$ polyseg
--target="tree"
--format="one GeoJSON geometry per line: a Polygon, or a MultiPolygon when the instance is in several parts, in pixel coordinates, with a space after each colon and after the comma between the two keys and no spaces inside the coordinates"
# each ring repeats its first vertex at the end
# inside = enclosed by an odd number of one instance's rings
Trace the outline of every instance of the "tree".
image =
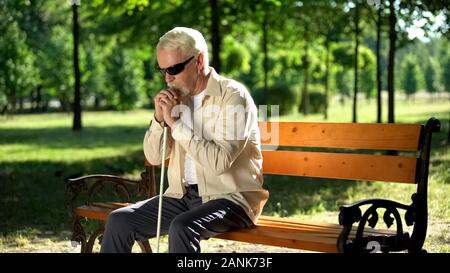
{"type": "Polygon", "coordinates": [[[227,36],[224,40],[224,48],[222,52],[221,57],[223,61],[222,69],[224,73],[233,77],[238,77],[238,75],[244,73],[244,74],[249,72],[251,67],[250,65],[251,57],[248,47],[237,41],[231,37],[227,36]]]}
{"type": "MultiPolygon", "coordinates": [[[[394,117],[394,64],[396,45],[398,49],[411,41],[410,40],[405,29],[415,24],[418,19],[424,19],[427,23],[423,24],[421,28],[426,35],[431,32],[430,30],[433,26],[433,17],[439,13],[441,13],[448,18],[450,12],[448,5],[445,1],[427,0],[400,1],[396,2],[395,0],[389,0],[389,39],[390,43],[389,50],[388,79],[388,93],[389,97],[388,122],[393,123],[395,122],[394,117]],[[397,20],[396,9],[399,10],[399,16],[403,25],[403,31],[397,32],[395,29],[397,20]]],[[[444,31],[447,24],[442,25],[440,31],[444,31]]]]}
{"type": "Polygon", "coordinates": [[[397,19],[395,13],[394,0],[389,0],[389,43],[388,66],[388,77],[387,81],[388,91],[388,123],[395,123],[394,106],[394,66],[396,45],[396,41],[397,35],[395,27],[397,19]]]}
{"type": "Polygon", "coordinates": [[[220,25],[220,19],[219,0],[209,0],[210,4],[211,14],[211,30],[212,58],[212,65],[219,74],[221,70],[221,65],[220,54],[221,46],[222,40],[221,42],[220,25]]]}
{"type": "Polygon", "coordinates": [[[262,19],[257,21],[261,28],[261,48],[263,55],[263,83],[264,81],[263,90],[263,97],[266,97],[268,91],[268,87],[269,59],[269,51],[268,47],[269,43],[269,28],[273,27],[275,19],[270,11],[277,7],[281,7],[281,2],[278,0],[266,0],[259,2],[255,1],[251,1],[250,8],[255,10],[255,15],[262,19]]]}
{"type": "MultiPolygon", "coordinates": [[[[443,71],[444,87],[445,91],[449,93],[450,93],[450,55],[448,55],[447,59],[444,65],[443,71]]],[[[448,135],[447,142],[450,143],[450,116],[449,119],[448,125],[449,130],[448,135]]]]}
{"type": "Polygon", "coordinates": [[[324,37],[325,57],[325,70],[324,83],[325,87],[324,102],[324,120],[328,119],[328,104],[330,89],[330,76],[332,57],[332,45],[339,41],[340,36],[344,31],[346,23],[345,16],[346,16],[340,3],[336,3],[336,6],[333,6],[328,3],[325,4],[320,6],[321,7],[315,10],[321,15],[322,19],[317,21],[318,29],[319,34],[324,37]]]}
{"type": "Polygon", "coordinates": [[[427,92],[432,93],[433,93],[437,92],[440,88],[439,76],[438,69],[436,63],[432,60],[430,60],[430,61],[426,67],[425,72],[425,83],[427,92]]]}
{"type": "Polygon", "coordinates": [[[444,86],[445,91],[450,93],[450,56],[449,54],[444,65],[442,77],[444,81],[443,80],[444,86]]]}
{"type": "Polygon", "coordinates": [[[384,10],[384,5],[382,1],[378,1],[378,4],[375,0],[374,7],[376,10],[376,16],[373,16],[373,21],[376,27],[376,43],[375,47],[376,59],[376,74],[377,96],[377,124],[382,122],[382,66],[381,60],[382,58],[381,54],[382,38],[382,33],[385,19],[384,14],[385,8],[384,10]]]}
{"type": "Polygon", "coordinates": [[[39,80],[38,77],[39,73],[35,65],[35,56],[25,42],[25,35],[20,29],[17,22],[13,22],[4,29],[3,30],[2,38],[0,41],[0,93],[5,94],[0,97],[0,109],[2,113],[7,112],[9,108],[14,114],[18,100],[18,99],[26,95],[30,94],[33,87],[39,80]]]}
{"type": "MultiPolygon", "coordinates": [[[[280,24],[279,31],[283,36],[282,41],[288,44],[287,37],[292,37],[295,41],[294,45],[298,43],[302,51],[300,54],[301,58],[301,65],[299,66],[302,74],[297,77],[302,80],[301,98],[298,110],[306,116],[309,112],[309,86],[311,79],[311,75],[314,68],[313,65],[314,60],[311,56],[319,36],[328,36],[328,43],[330,43],[335,37],[329,33],[331,27],[327,18],[330,16],[329,8],[330,4],[324,1],[293,1],[284,1],[279,9],[281,14],[282,19],[274,22],[285,22],[280,24]]],[[[335,3],[338,11],[341,6],[340,3],[335,3]]]]}
{"type": "Polygon", "coordinates": [[[259,96],[264,99],[268,97],[269,81],[270,83],[269,73],[271,69],[270,57],[270,47],[273,43],[276,31],[280,29],[280,24],[284,24],[273,15],[280,11],[281,6],[282,8],[282,2],[279,0],[266,0],[262,1],[252,0],[250,1],[234,1],[238,3],[232,5],[228,4],[228,8],[232,7],[234,15],[229,17],[231,21],[229,24],[234,26],[234,31],[239,32],[241,36],[246,32],[254,32],[253,38],[256,38],[259,43],[259,49],[258,56],[262,51],[262,61],[259,65],[261,66],[263,87],[259,96]],[[242,25],[249,27],[243,31],[242,25]]]}
{"type": "Polygon", "coordinates": [[[368,47],[364,46],[360,46],[360,55],[358,67],[359,66],[361,70],[359,81],[361,81],[360,90],[365,94],[366,98],[372,98],[376,85],[376,58],[374,54],[368,47]]]}
{"type": "Polygon", "coordinates": [[[344,68],[339,68],[335,75],[336,87],[338,91],[341,96],[340,99],[341,103],[344,103],[345,99],[345,98],[350,96],[351,88],[351,80],[352,76],[349,71],[344,68]]]}
{"type": "Polygon", "coordinates": [[[414,61],[410,59],[407,59],[405,63],[404,69],[403,84],[403,88],[408,98],[417,92],[418,81],[417,78],[418,70],[416,65],[414,61]]]}
{"type": "Polygon", "coordinates": [[[354,56],[352,52],[353,48],[351,42],[340,42],[334,47],[332,51],[336,66],[339,66],[338,71],[335,76],[336,86],[338,91],[341,95],[341,102],[343,102],[345,97],[350,97],[350,85],[352,78],[350,74],[349,75],[349,71],[353,66],[354,56]]]}
{"type": "Polygon", "coordinates": [[[103,55],[100,48],[96,46],[94,42],[92,42],[85,46],[85,63],[81,80],[82,80],[82,89],[84,101],[84,105],[87,105],[86,100],[89,98],[94,98],[94,108],[98,110],[100,108],[102,101],[107,97],[105,93],[106,89],[104,65],[103,66],[102,59],[103,55]]]}
{"type": "Polygon", "coordinates": [[[143,89],[144,85],[144,71],[143,64],[131,56],[131,52],[122,48],[121,44],[117,44],[114,48],[108,58],[108,62],[106,67],[107,83],[109,89],[110,89],[108,102],[110,108],[120,110],[129,110],[136,106],[140,96],[141,96],[145,93],[143,89]]]}
{"type": "Polygon", "coordinates": [[[75,81],[74,90],[73,113],[74,113],[73,124],[72,130],[77,131],[82,130],[81,103],[81,96],[80,91],[81,79],[79,63],[79,34],[78,11],[78,5],[74,2],[72,5],[73,29],[73,64],[75,81]]]}
{"type": "Polygon", "coordinates": [[[360,25],[360,3],[356,2],[354,10],[354,18],[353,16],[355,42],[354,51],[354,83],[353,104],[353,109],[352,122],[355,123],[357,122],[357,104],[358,84],[359,77],[358,75],[359,69],[358,71],[359,65],[358,59],[359,41],[359,37],[361,32],[360,25]]]}
{"type": "MultiPolygon", "coordinates": [[[[1,5],[7,9],[11,16],[4,17],[14,20],[25,35],[26,38],[24,42],[36,57],[35,66],[38,70],[40,78],[34,82],[33,91],[30,96],[33,102],[35,110],[44,110],[50,99],[49,89],[53,86],[47,86],[45,82],[49,82],[48,78],[53,78],[55,74],[59,74],[63,66],[57,65],[53,66],[49,69],[45,69],[49,67],[48,62],[64,62],[65,55],[57,55],[53,50],[61,51],[60,46],[54,47],[52,33],[52,29],[56,27],[61,28],[67,25],[67,11],[70,5],[62,5],[54,1],[15,1],[5,0],[1,5]],[[57,70],[53,69],[56,67],[60,68],[57,70]]],[[[67,83],[68,77],[65,77],[66,82],[63,84],[66,86],[71,85],[67,83]]],[[[66,44],[68,39],[64,39],[66,44]]],[[[19,101],[23,98],[19,96],[19,101]]]]}
{"type": "Polygon", "coordinates": [[[70,111],[74,93],[73,90],[74,75],[73,70],[73,57],[71,54],[72,46],[71,42],[72,36],[65,26],[56,26],[53,27],[46,43],[46,47],[38,51],[37,60],[37,64],[39,68],[43,89],[40,93],[42,93],[43,105],[47,105],[50,98],[57,98],[63,111],[70,111]]]}
{"type": "Polygon", "coordinates": [[[309,98],[308,91],[309,75],[310,63],[309,52],[310,34],[308,29],[308,24],[304,24],[304,32],[303,30],[305,40],[304,43],[304,54],[302,58],[303,74],[303,86],[301,94],[301,100],[299,110],[306,116],[309,112],[309,98]]]}

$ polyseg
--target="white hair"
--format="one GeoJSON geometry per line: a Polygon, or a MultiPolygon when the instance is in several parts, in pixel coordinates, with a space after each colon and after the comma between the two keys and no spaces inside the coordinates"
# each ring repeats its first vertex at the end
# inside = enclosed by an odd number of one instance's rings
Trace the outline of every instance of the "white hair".
{"type": "Polygon", "coordinates": [[[204,69],[207,69],[209,65],[209,61],[207,44],[202,34],[197,30],[191,28],[183,27],[176,27],[166,33],[160,38],[156,48],[175,50],[180,49],[186,56],[186,58],[193,56],[196,56],[201,51],[204,55],[204,69]]]}

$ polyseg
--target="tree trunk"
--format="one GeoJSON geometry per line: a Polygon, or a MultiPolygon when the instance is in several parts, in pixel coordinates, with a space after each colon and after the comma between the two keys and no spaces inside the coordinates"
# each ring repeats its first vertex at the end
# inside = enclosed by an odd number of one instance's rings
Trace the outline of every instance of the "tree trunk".
{"type": "Polygon", "coordinates": [[[266,98],[268,86],[268,49],[267,45],[268,41],[268,32],[267,27],[268,29],[267,22],[267,12],[265,12],[264,15],[262,29],[263,27],[263,63],[264,79],[263,98],[266,98]]]}
{"type": "Polygon", "coordinates": [[[100,106],[100,100],[99,95],[96,94],[94,97],[94,108],[95,110],[99,110],[100,106]]]}
{"type": "Polygon", "coordinates": [[[356,4],[355,11],[355,15],[354,19],[355,25],[355,43],[354,64],[354,86],[353,107],[353,123],[357,123],[357,105],[358,85],[358,73],[359,75],[358,66],[358,61],[359,39],[360,30],[359,25],[359,6],[360,5],[356,4]]]}
{"type": "Polygon", "coordinates": [[[211,32],[212,42],[211,40],[212,46],[212,65],[219,74],[221,69],[220,52],[221,41],[220,32],[219,26],[220,24],[220,16],[218,4],[218,0],[210,0],[211,16],[211,32]]]}
{"type": "Polygon", "coordinates": [[[10,99],[11,103],[11,114],[15,114],[17,106],[17,101],[16,92],[14,89],[12,92],[11,101],[10,99]]]}
{"type": "Polygon", "coordinates": [[[377,72],[376,76],[377,84],[377,123],[382,123],[382,91],[381,70],[381,38],[382,10],[383,8],[381,4],[378,9],[377,30],[376,52],[377,72]]]}
{"type": "Polygon", "coordinates": [[[0,115],[3,115],[1,116],[5,115],[8,109],[8,103],[4,104],[6,105],[0,105],[0,115]]]}
{"type": "Polygon", "coordinates": [[[43,85],[39,84],[36,89],[35,107],[35,111],[38,112],[41,110],[41,106],[42,96],[41,94],[42,86],[43,85]]]}
{"type": "Polygon", "coordinates": [[[24,105],[24,100],[23,96],[20,96],[19,99],[19,111],[23,111],[24,105]]]}
{"type": "Polygon", "coordinates": [[[75,77],[74,103],[73,104],[74,119],[73,120],[73,130],[78,131],[82,130],[81,111],[81,107],[80,84],[80,80],[79,57],[78,47],[79,41],[79,28],[78,21],[77,4],[72,4],[73,26],[73,61],[75,77]]]}
{"type": "Polygon", "coordinates": [[[395,27],[396,23],[396,18],[394,6],[394,0],[389,0],[389,7],[390,11],[389,18],[389,45],[388,68],[387,84],[388,92],[388,123],[395,123],[394,114],[394,65],[395,55],[396,33],[395,27]]]}
{"type": "Polygon", "coordinates": [[[330,58],[330,50],[329,37],[327,36],[325,44],[326,52],[326,58],[325,77],[325,87],[324,106],[324,119],[327,120],[328,118],[328,106],[329,86],[329,78],[330,58]]]}
{"type": "Polygon", "coordinates": [[[304,48],[303,65],[304,69],[303,84],[302,95],[301,99],[300,110],[304,115],[308,115],[309,111],[309,96],[308,94],[309,68],[308,43],[309,43],[308,34],[308,29],[307,25],[305,25],[304,36],[304,48]]]}
{"type": "Polygon", "coordinates": [[[449,129],[448,132],[448,139],[447,140],[450,145],[450,112],[449,114],[448,129],[449,129]]]}

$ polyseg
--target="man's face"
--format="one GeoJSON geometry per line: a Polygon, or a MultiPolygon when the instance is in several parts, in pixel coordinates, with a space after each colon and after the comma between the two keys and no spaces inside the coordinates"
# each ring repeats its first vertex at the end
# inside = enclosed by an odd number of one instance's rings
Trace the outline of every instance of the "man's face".
{"type": "MultiPolygon", "coordinates": [[[[194,58],[185,64],[184,69],[179,73],[175,75],[171,75],[166,72],[164,76],[167,84],[169,88],[177,89],[181,94],[182,96],[186,96],[190,94],[194,91],[196,80],[198,76],[196,63],[197,59],[194,58]]],[[[157,59],[159,67],[165,69],[184,62],[193,56],[185,56],[179,49],[175,50],[163,49],[157,48],[157,59]]]]}

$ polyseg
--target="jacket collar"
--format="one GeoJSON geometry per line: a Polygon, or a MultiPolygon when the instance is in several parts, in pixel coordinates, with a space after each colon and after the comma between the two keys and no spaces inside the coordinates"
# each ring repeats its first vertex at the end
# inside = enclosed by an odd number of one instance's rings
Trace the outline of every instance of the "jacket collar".
{"type": "Polygon", "coordinates": [[[216,96],[221,96],[222,94],[222,89],[220,84],[221,78],[221,76],[213,69],[215,68],[210,67],[210,74],[205,92],[205,95],[216,96]]]}
{"type": "MultiPolygon", "coordinates": [[[[216,72],[214,68],[210,67],[210,74],[205,91],[205,93],[204,100],[206,96],[219,96],[219,98],[222,94],[222,90],[220,82],[222,80],[222,76],[221,76],[216,72]]],[[[189,105],[190,101],[189,96],[187,96],[182,98],[181,103],[182,104],[189,105]]]]}

